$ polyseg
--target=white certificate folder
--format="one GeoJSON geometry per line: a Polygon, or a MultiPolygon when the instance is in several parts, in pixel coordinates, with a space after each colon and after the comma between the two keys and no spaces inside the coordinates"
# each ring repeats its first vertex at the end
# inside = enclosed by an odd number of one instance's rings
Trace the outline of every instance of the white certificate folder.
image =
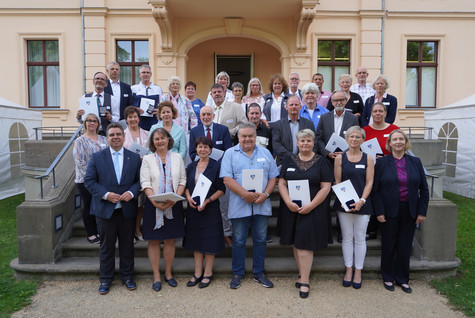
{"type": "Polygon", "coordinates": [[[311,202],[310,197],[309,183],[308,180],[288,180],[287,182],[290,199],[301,207],[306,205],[310,203],[311,202]]]}
{"type": "Polygon", "coordinates": [[[263,169],[243,169],[242,172],[242,187],[249,191],[257,192],[258,193],[262,193],[263,191],[262,186],[263,188],[263,169]]]}
{"type": "Polygon", "coordinates": [[[149,153],[149,150],[146,148],[134,142],[128,147],[128,151],[129,150],[136,153],[140,155],[141,159],[142,158],[149,153]]]}
{"type": "Polygon", "coordinates": [[[165,202],[168,200],[174,201],[175,202],[183,200],[185,200],[185,198],[176,194],[177,193],[169,192],[168,193],[158,194],[150,196],[149,197],[150,199],[155,201],[158,202],[165,202]]]}
{"type": "Polygon", "coordinates": [[[348,143],[347,143],[345,139],[335,133],[333,133],[330,138],[326,146],[325,147],[326,150],[332,153],[338,150],[339,151],[345,151],[349,149],[348,143]]]}
{"type": "Polygon", "coordinates": [[[373,159],[376,159],[376,155],[381,154],[379,155],[383,155],[383,152],[378,142],[377,138],[372,138],[372,139],[365,141],[361,146],[361,150],[365,153],[373,157],[373,159]]]}
{"type": "Polygon", "coordinates": [[[348,206],[359,201],[360,200],[350,180],[346,180],[346,181],[340,183],[336,185],[332,186],[332,188],[344,209],[347,211],[351,208],[348,206]]]}
{"type": "Polygon", "coordinates": [[[98,108],[96,99],[92,97],[83,97],[79,98],[79,109],[83,109],[84,110],[84,114],[82,115],[81,120],[84,121],[87,114],[92,113],[96,115],[99,118],[98,108]]]}
{"type": "Polygon", "coordinates": [[[200,174],[196,183],[195,187],[191,196],[196,203],[200,206],[202,206],[205,200],[211,186],[212,182],[207,177],[202,174],[200,174]]]}

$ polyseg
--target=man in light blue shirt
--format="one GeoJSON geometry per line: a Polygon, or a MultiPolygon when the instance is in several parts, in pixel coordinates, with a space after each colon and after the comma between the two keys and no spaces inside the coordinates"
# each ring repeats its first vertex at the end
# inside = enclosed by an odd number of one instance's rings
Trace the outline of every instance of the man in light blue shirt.
{"type": "Polygon", "coordinates": [[[240,127],[238,132],[239,144],[227,150],[223,156],[220,175],[230,192],[228,215],[233,227],[232,265],[233,277],[229,286],[234,289],[239,288],[244,275],[246,241],[250,226],[252,226],[253,250],[253,268],[254,280],[263,286],[269,288],[273,287],[273,283],[265,276],[264,269],[268,221],[272,213],[271,203],[269,197],[276,184],[278,173],[276,164],[271,154],[267,149],[255,145],[256,139],[256,132],[255,125],[251,123],[245,123],[240,127]],[[246,190],[243,186],[243,169],[263,170],[262,192],[254,192],[246,190]]]}

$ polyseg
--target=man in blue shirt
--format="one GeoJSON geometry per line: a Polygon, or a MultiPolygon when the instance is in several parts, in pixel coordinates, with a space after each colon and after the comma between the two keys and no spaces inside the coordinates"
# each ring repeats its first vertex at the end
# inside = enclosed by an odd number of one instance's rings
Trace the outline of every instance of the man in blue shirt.
{"type": "Polygon", "coordinates": [[[271,203],[269,197],[276,184],[278,173],[278,169],[270,152],[266,149],[256,145],[256,130],[254,124],[246,122],[240,127],[238,132],[239,144],[227,150],[223,156],[220,175],[230,192],[228,215],[233,227],[232,265],[233,277],[229,286],[234,289],[239,288],[244,275],[245,265],[246,241],[249,230],[252,226],[253,250],[253,268],[254,280],[263,286],[269,288],[273,287],[273,283],[265,276],[264,269],[268,220],[272,213],[271,203]],[[243,169],[262,170],[262,189],[248,190],[243,187],[243,169]]]}

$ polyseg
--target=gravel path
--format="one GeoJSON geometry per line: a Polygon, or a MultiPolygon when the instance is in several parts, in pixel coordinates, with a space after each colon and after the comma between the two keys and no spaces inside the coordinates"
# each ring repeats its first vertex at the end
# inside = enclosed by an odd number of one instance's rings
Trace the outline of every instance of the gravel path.
{"type": "Polygon", "coordinates": [[[186,287],[187,278],[181,277],[177,278],[179,285],[176,289],[164,284],[161,292],[157,293],[151,289],[151,280],[137,280],[138,287],[136,291],[127,291],[117,280],[113,283],[110,293],[102,296],[97,293],[98,281],[46,282],[42,283],[31,305],[16,313],[11,317],[69,317],[161,317],[326,317],[452,317],[465,317],[462,313],[451,309],[446,299],[442,296],[425,280],[411,280],[413,294],[405,294],[399,287],[393,292],[386,291],[382,285],[381,280],[364,280],[362,289],[343,288],[340,281],[314,278],[310,281],[311,289],[309,299],[299,299],[298,291],[294,286],[295,278],[270,276],[276,286],[272,289],[265,289],[247,276],[238,290],[229,289],[229,278],[216,278],[208,288],[200,290],[197,286],[190,288],[186,287]]]}

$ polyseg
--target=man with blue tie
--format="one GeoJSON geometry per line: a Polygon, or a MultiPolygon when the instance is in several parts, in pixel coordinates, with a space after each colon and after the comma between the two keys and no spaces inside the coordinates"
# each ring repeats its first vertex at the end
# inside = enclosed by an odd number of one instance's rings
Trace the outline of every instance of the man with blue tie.
{"type": "Polygon", "coordinates": [[[200,111],[200,119],[202,123],[190,130],[189,153],[191,160],[195,160],[196,154],[194,143],[196,139],[201,136],[205,136],[209,138],[213,143],[213,148],[215,148],[224,151],[232,147],[231,139],[228,128],[226,126],[213,122],[215,116],[212,106],[203,106],[200,111]]]}
{"type": "Polygon", "coordinates": [[[100,283],[99,291],[100,295],[107,294],[114,279],[115,263],[115,244],[118,238],[119,246],[120,269],[118,274],[128,290],[136,290],[136,284],[133,279],[134,265],[134,247],[133,242],[138,203],[137,205],[140,188],[140,171],[141,163],[140,156],[124,148],[124,132],[121,124],[113,123],[107,127],[107,138],[109,147],[93,154],[87,168],[84,184],[92,196],[91,207],[91,215],[95,215],[98,226],[101,241],[99,254],[100,262],[100,283]]]}

